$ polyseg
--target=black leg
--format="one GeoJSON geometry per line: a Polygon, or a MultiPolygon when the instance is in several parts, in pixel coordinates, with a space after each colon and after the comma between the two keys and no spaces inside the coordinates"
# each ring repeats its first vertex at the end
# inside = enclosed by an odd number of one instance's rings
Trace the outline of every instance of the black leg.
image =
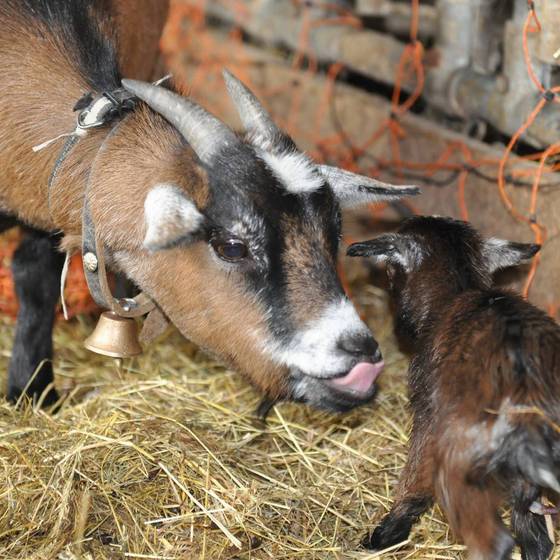
{"type": "MultiPolygon", "coordinates": [[[[12,267],[15,289],[19,304],[14,344],[9,368],[8,391],[8,399],[14,402],[18,400],[24,391],[34,400],[38,399],[53,380],[52,357],[53,353],[52,334],[56,307],[59,297],[61,272],[65,257],[56,248],[60,238],[55,235],[28,229],[25,237],[14,255],[12,267]]],[[[56,391],[52,388],[44,396],[43,405],[47,406],[54,403],[58,398],[56,391]]]]}
{"type": "Polygon", "coordinates": [[[535,514],[530,511],[531,504],[540,498],[540,493],[537,487],[531,486],[522,481],[514,493],[512,508],[512,528],[518,545],[520,546],[523,560],[547,560],[552,552],[554,545],[549,539],[544,515],[535,514]]]}
{"type": "Polygon", "coordinates": [[[413,526],[432,503],[432,496],[417,496],[404,499],[386,515],[375,529],[371,535],[366,537],[362,543],[365,548],[377,550],[383,550],[406,540],[408,537],[413,526]]]}

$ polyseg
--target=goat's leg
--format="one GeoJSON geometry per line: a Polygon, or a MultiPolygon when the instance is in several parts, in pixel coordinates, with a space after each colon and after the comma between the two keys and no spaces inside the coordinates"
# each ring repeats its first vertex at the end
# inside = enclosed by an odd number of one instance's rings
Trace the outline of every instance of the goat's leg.
{"type": "Polygon", "coordinates": [[[532,513],[529,509],[534,502],[539,499],[540,494],[539,489],[522,481],[513,493],[512,512],[512,528],[518,544],[521,547],[522,560],[547,560],[552,552],[554,545],[549,538],[544,515],[532,513]]]}
{"type": "Polygon", "coordinates": [[[400,479],[392,509],[382,520],[372,533],[365,538],[362,543],[364,547],[377,550],[382,550],[406,540],[414,524],[433,502],[433,462],[432,445],[429,439],[420,434],[415,435],[413,430],[408,458],[400,479]]]}
{"type": "Polygon", "coordinates": [[[511,535],[504,525],[498,513],[498,509],[502,498],[499,492],[487,485],[479,486],[467,482],[467,472],[457,463],[447,464],[438,474],[436,485],[438,501],[445,513],[448,521],[457,537],[462,539],[467,547],[469,560],[509,560],[515,543],[511,535]]]}
{"type": "Polygon", "coordinates": [[[8,388],[8,400],[17,401],[24,392],[35,400],[43,396],[43,405],[47,406],[57,401],[58,395],[52,387],[43,395],[46,389],[53,381],[52,356],[53,352],[52,335],[56,307],[59,297],[60,277],[64,260],[63,256],[56,248],[60,237],[34,230],[27,230],[26,235],[13,257],[12,268],[15,290],[19,304],[14,343],[9,369],[8,388]]]}

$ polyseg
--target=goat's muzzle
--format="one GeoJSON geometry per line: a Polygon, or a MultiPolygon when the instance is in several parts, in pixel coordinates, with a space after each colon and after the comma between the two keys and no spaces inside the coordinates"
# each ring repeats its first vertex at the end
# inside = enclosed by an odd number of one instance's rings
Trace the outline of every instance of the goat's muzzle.
{"type": "MultiPolygon", "coordinates": [[[[377,380],[384,368],[384,362],[378,349],[371,355],[354,353],[350,368],[346,371],[326,377],[319,377],[308,375],[301,371],[292,373],[295,400],[305,402],[315,407],[337,412],[345,412],[371,401],[377,392],[377,380]]],[[[352,352],[347,354],[352,357],[352,352]]]]}

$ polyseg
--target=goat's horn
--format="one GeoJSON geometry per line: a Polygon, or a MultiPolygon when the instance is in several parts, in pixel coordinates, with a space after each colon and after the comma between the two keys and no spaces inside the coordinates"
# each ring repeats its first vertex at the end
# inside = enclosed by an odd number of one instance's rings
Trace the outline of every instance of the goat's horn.
{"type": "Polygon", "coordinates": [[[262,139],[273,143],[284,134],[277,126],[254,94],[237,78],[227,70],[223,70],[223,75],[229,95],[235,106],[241,119],[242,123],[247,131],[255,133],[262,137],[262,139]]]}
{"type": "Polygon", "coordinates": [[[197,104],[182,96],[160,86],[156,86],[142,81],[123,79],[122,83],[123,87],[146,103],[154,110],[170,122],[179,131],[202,161],[208,164],[216,153],[226,146],[237,144],[239,140],[232,130],[214,116],[197,104]]]}

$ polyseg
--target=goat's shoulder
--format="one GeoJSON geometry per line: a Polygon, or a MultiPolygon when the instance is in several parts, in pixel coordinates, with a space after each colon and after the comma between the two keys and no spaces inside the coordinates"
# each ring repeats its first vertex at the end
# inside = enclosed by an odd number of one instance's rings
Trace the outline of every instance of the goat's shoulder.
{"type": "Polygon", "coordinates": [[[535,327],[538,331],[543,329],[560,332],[560,327],[542,310],[531,304],[515,292],[501,289],[488,289],[486,290],[470,290],[461,294],[451,302],[448,308],[443,314],[435,330],[436,334],[435,338],[440,344],[444,341],[454,346],[458,343],[473,344],[488,337],[500,344],[507,342],[512,336],[516,336],[516,325],[523,331],[523,336],[532,336],[531,328],[535,327]]]}

